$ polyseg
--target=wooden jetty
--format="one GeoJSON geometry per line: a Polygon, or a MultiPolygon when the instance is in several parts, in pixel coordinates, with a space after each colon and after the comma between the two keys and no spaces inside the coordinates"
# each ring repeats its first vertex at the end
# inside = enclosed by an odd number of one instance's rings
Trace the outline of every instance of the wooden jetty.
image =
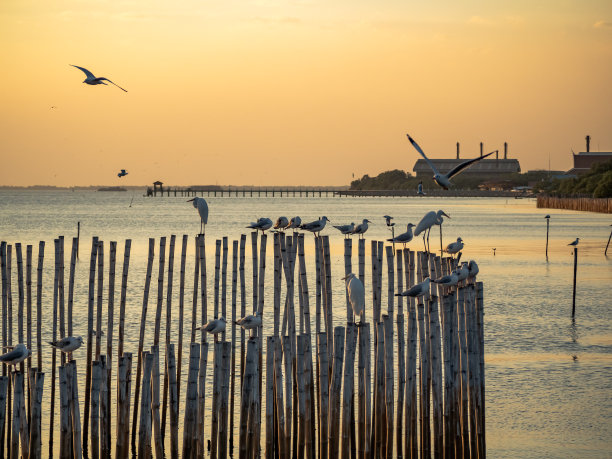
{"type": "Polygon", "coordinates": [[[358,240],[357,260],[353,260],[353,240],[344,240],[344,272],[332,273],[329,236],[316,237],[314,257],[306,259],[304,234],[275,233],[272,239],[273,288],[265,288],[268,235],[252,234],[252,308],[263,315],[264,325],[238,337],[233,320],[246,312],[248,287],[245,276],[246,235],[235,241],[217,239],[213,280],[208,278],[204,234],[194,237],[193,308],[186,359],[181,359],[185,285],[189,237],[183,235],[179,279],[179,337],[171,326],[173,305],[175,236],[159,239],[156,315],[146,314],[157,242],[150,238],[138,346],[131,349],[124,340],[126,299],[137,295],[128,288],[131,240],[125,240],[118,317],[114,313],[117,243],[108,243],[109,269],[104,271],[104,241],[92,238],[88,292],[87,346],[51,362],[43,361],[41,340],[34,346],[30,339],[34,316],[40,337],[41,313],[52,314],[52,331],[60,339],[72,332],[76,237],[73,241],[67,312],[64,314],[63,239],[56,240],[54,280],[47,280],[54,301],[41,301],[43,286],[44,243],[39,244],[38,313],[34,315],[31,305],[33,248],[28,245],[24,276],[21,244],[1,243],[3,343],[8,346],[26,337],[32,352],[25,365],[4,366],[0,382],[0,456],[15,458],[147,457],[195,458],[210,457],[271,458],[367,458],[486,457],[485,418],[484,316],[483,284],[470,277],[450,288],[431,283],[430,291],[417,299],[395,295],[428,277],[435,280],[457,268],[455,259],[386,246],[383,241],[371,241],[371,260],[366,264],[365,240],[358,240]],[[345,286],[342,277],[356,267],[366,290],[366,312],[356,319],[349,303],[333,305],[333,286],[345,286]],[[195,329],[210,315],[231,317],[231,329],[212,337],[195,329]],[[113,326],[118,325],[117,358],[112,358],[114,351],[113,326]],[[17,292],[17,321],[13,321],[15,288],[17,292]],[[109,288],[106,303],[100,293],[105,284],[109,288]],[[100,346],[102,332],[107,336],[106,350],[100,346]],[[54,393],[55,383],[55,369],[59,376],[59,390],[54,393]],[[371,278],[365,276],[365,264],[371,265],[371,278]],[[17,273],[13,268],[13,248],[17,259],[17,273]],[[77,364],[86,375],[77,379],[77,364]],[[211,305],[208,298],[209,287],[215,294],[211,305]],[[188,378],[180,391],[182,371],[188,378]],[[314,289],[309,289],[308,280],[315,276],[314,289]],[[105,327],[101,320],[103,309],[108,320],[105,327]],[[44,436],[42,426],[48,426],[49,436],[44,436]],[[42,407],[57,406],[59,413],[42,407]],[[227,287],[228,274],[231,280],[231,294],[227,287]],[[239,415],[234,422],[234,405],[239,415]]]}

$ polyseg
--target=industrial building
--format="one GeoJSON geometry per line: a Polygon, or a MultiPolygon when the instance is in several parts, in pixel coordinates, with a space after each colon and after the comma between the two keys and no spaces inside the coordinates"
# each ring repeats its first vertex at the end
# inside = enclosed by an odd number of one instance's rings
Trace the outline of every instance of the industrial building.
{"type": "Polygon", "coordinates": [[[591,138],[588,134],[586,137],[586,151],[580,152],[577,154],[573,153],[573,168],[566,172],[566,175],[571,175],[576,176],[584,174],[590,171],[591,167],[599,163],[612,160],[612,152],[590,152],[590,142],[591,138]]]}

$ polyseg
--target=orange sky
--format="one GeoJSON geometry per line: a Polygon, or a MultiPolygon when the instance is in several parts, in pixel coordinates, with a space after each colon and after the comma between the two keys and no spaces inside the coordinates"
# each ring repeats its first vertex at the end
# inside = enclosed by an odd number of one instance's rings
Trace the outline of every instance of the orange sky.
{"type": "Polygon", "coordinates": [[[432,158],[454,156],[456,141],[461,142],[463,156],[476,156],[480,140],[488,152],[509,143],[509,154],[520,159],[522,169],[549,168],[570,169],[572,151],[584,150],[584,135],[591,134],[593,150],[612,151],[612,3],[608,0],[519,0],[503,2],[470,1],[350,0],[181,0],[172,2],[157,0],[3,0],[0,4],[0,185],[28,185],[149,184],[158,179],[170,185],[211,184],[348,184],[354,172],[355,177],[397,168],[411,171],[417,155],[404,136],[409,132],[432,158]],[[84,66],[98,76],[106,76],[128,90],[127,94],[115,87],[82,85],[84,74],[68,64],[84,66]],[[121,167],[131,174],[120,181],[115,175],[121,167]]]}

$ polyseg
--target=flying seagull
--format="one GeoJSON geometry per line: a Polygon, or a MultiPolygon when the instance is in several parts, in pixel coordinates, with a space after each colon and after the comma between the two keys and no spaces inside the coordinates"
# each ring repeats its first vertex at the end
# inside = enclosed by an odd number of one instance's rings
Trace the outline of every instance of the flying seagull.
{"type": "Polygon", "coordinates": [[[19,342],[13,349],[6,353],[0,356],[0,361],[7,365],[16,365],[20,363],[30,356],[31,351],[27,349],[25,345],[19,342]]]}
{"type": "Polygon", "coordinates": [[[70,336],[54,342],[49,342],[50,345],[61,351],[65,353],[74,351],[80,347],[83,343],[83,340],[81,336],[74,337],[70,336]]]}
{"type": "Polygon", "coordinates": [[[487,154],[461,163],[445,174],[441,174],[427,157],[418,144],[407,134],[408,138],[416,150],[420,153],[434,173],[433,180],[441,187],[447,191],[451,185],[450,179],[475,163],[495,153],[494,151],[487,154]]]}
{"type": "Polygon", "coordinates": [[[70,65],[79,69],[85,73],[87,78],[82,82],[91,85],[97,85],[102,84],[106,85],[105,81],[109,82],[125,92],[128,92],[126,90],[107,78],[103,77],[96,77],[88,70],[82,67],[70,64],[70,65]]]}

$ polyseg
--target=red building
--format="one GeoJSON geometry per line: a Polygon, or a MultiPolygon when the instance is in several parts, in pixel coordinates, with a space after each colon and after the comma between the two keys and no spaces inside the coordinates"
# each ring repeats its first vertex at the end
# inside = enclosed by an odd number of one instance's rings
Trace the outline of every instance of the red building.
{"type": "Polygon", "coordinates": [[[590,152],[590,136],[586,136],[586,152],[573,153],[573,168],[567,171],[566,175],[581,175],[586,173],[596,164],[612,160],[612,152],[590,152]]]}

